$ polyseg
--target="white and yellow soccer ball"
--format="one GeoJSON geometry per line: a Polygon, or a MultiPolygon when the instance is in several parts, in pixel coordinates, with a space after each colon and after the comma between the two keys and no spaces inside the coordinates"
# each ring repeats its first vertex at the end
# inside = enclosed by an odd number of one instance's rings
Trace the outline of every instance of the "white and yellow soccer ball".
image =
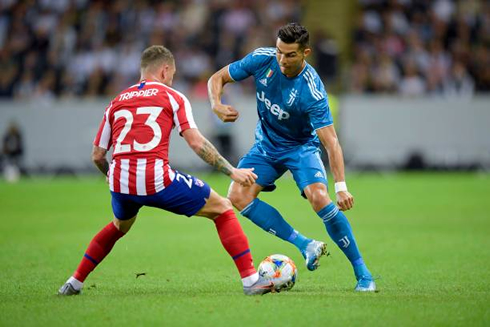
{"type": "Polygon", "coordinates": [[[297,278],[298,274],[296,266],[294,262],[288,257],[284,255],[280,254],[272,254],[265,258],[260,264],[258,268],[258,273],[263,277],[270,280],[274,283],[276,292],[284,291],[288,291],[295,285],[297,278]]]}

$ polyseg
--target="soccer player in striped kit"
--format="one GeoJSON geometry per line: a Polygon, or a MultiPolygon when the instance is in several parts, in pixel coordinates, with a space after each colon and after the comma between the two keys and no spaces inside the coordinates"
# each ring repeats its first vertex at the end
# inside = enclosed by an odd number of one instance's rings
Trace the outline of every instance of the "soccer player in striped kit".
{"type": "Polygon", "coordinates": [[[214,221],[222,244],[234,261],[243,282],[243,290],[246,295],[264,294],[271,291],[274,286],[272,282],[264,280],[255,270],[247,239],[235,215],[230,200],[220,196],[204,182],[195,177],[172,169],[168,160],[168,150],[171,130],[175,127],[188,144],[203,160],[231,178],[236,183],[245,187],[252,185],[257,177],[251,168],[237,169],[219,154],[213,145],[199,132],[193,119],[191,105],[184,95],[170,87],[175,73],[175,63],[172,53],[163,46],[151,46],[144,51],[141,58],[141,81],[125,90],[115,97],[106,110],[94,143],[92,158],[99,170],[107,177],[112,197],[112,204],[114,219],[92,239],[76,271],[59,290],[59,295],[74,295],[79,294],[87,277],[111,250],[116,242],[128,232],[135,221],[139,210],[143,206],[157,207],[181,215],[206,217],[214,221]],[[106,153],[112,145],[114,149],[111,164],[106,159],[106,153]]]}
{"type": "Polygon", "coordinates": [[[348,191],[345,181],[343,155],[334,127],[324,86],[315,69],[304,60],[311,52],[309,45],[309,33],[302,25],[291,23],[280,28],[275,48],[258,48],[240,60],[230,64],[214,74],[209,80],[208,86],[210,101],[214,111],[220,119],[226,122],[233,122],[238,118],[239,112],[232,107],[221,102],[223,87],[227,84],[254,76],[256,89],[258,120],[255,132],[255,143],[248,153],[242,158],[238,166],[242,168],[255,168],[258,178],[254,184],[250,186],[232,182],[228,196],[234,205],[246,217],[263,229],[296,246],[304,257],[309,270],[317,269],[320,257],[326,253],[325,243],[305,237],[291,226],[275,208],[258,198],[259,192],[275,190],[274,182],[288,170],[291,172],[302,195],[308,199],[314,211],[323,221],[329,235],[343,252],[352,265],[357,282],[355,287],[356,291],[376,291],[376,285],[360,253],[349,222],[343,212],[352,208],[355,199],[348,191]],[[337,205],[331,200],[327,191],[327,178],[324,166],[320,158],[320,142],[324,146],[328,153],[331,170],[335,180],[335,189],[337,205]]]}

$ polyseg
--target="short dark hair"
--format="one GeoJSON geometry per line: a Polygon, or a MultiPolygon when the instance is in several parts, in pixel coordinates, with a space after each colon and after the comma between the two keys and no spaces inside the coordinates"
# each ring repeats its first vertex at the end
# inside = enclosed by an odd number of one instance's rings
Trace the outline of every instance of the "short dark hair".
{"type": "Polygon", "coordinates": [[[279,29],[278,34],[278,38],[285,43],[291,44],[292,43],[298,43],[300,48],[303,49],[309,46],[309,33],[304,26],[297,23],[290,23],[283,26],[279,29]]]}
{"type": "Polygon", "coordinates": [[[173,54],[168,49],[163,46],[159,45],[153,45],[144,50],[141,57],[141,62],[140,67],[142,70],[146,69],[151,66],[153,67],[158,66],[164,63],[173,63],[174,59],[173,54]]]}

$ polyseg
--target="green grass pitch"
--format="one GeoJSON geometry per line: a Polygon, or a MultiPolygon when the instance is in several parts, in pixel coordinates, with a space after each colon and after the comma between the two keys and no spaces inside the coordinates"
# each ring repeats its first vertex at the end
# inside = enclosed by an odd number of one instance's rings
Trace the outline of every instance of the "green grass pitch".
{"type": "MultiPolygon", "coordinates": [[[[281,253],[290,256],[299,267],[299,281],[290,292],[253,297],[243,296],[239,277],[231,260],[220,244],[213,224],[205,219],[180,217],[156,209],[144,208],[131,231],[117,243],[113,251],[86,281],[84,293],[77,297],[57,297],[56,291],[74,271],[91,237],[111,220],[110,196],[102,178],[25,179],[14,186],[0,182],[0,326],[64,326],[68,325],[125,326],[424,326],[490,326],[490,176],[477,174],[415,174],[350,174],[349,187],[355,197],[355,208],[347,213],[366,262],[374,274],[382,277],[377,282],[380,292],[375,294],[357,294],[352,291],[355,283],[350,266],[339,249],[332,245],[321,221],[299,195],[292,178],[286,177],[280,180],[278,190],[261,197],[278,208],[294,227],[309,237],[327,241],[331,254],[316,272],[308,272],[298,251],[292,246],[260,230],[243,217],[239,218],[250,242],[256,265],[268,254],[281,253]],[[138,272],[147,274],[136,279],[138,272]]],[[[225,194],[228,184],[226,177],[197,175],[209,182],[220,194],[225,194]]]]}

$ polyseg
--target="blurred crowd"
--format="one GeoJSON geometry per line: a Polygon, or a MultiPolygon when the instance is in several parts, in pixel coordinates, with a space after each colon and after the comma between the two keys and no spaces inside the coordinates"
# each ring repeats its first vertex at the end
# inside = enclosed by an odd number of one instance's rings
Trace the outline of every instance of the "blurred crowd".
{"type": "MultiPolygon", "coordinates": [[[[277,29],[289,21],[301,21],[302,1],[296,0],[169,0],[114,1],[78,0],[0,0],[0,97],[36,100],[85,96],[112,96],[139,79],[139,60],[142,49],[151,44],[165,44],[176,56],[177,68],[174,87],[193,97],[206,98],[206,79],[215,71],[257,47],[273,45],[277,29]]],[[[343,91],[354,93],[382,93],[412,96],[427,95],[443,95],[472,96],[474,92],[484,92],[490,90],[490,2],[483,0],[359,0],[361,11],[358,22],[354,27],[351,65],[342,75],[337,72],[338,49],[335,42],[329,35],[310,29],[315,66],[327,85],[337,83],[341,75],[343,91]]],[[[247,89],[251,84],[241,83],[237,90],[247,89]]]]}
{"type": "Polygon", "coordinates": [[[444,96],[471,97],[474,92],[490,92],[490,2],[485,0],[368,0],[360,0],[362,10],[353,37],[353,60],[350,69],[347,90],[356,93],[395,93],[407,96],[431,95],[444,96]]]}
{"type": "Polygon", "coordinates": [[[290,21],[300,21],[301,6],[298,0],[268,0],[266,7],[261,0],[176,0],[172,1],[150,0],[131,1],[127,0],[103,1],[77,0],[0,0],[0,97],[47,100],[59,97],[94,96],[111,96],[139,80],[139,62],[141,51],[150,44],[163,44],[173,52],[177,63],[177,72],[174,82],[174,87],[193,96],[206,97],[206,80],[214,71],[239,58],[255,47],[273,44],[277,28],[290,21]]]}

